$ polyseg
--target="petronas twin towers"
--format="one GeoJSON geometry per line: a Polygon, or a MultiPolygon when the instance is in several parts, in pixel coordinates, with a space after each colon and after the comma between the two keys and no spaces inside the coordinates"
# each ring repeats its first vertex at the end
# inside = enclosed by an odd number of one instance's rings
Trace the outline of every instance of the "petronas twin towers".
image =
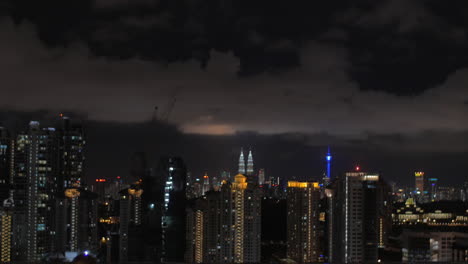
{"type": "Polygon", "coordinates": [[[238,172],[239,174],[248,175],[253,175],[254,173],[254,166],[252,152],[250,149],[249,152],[247,162],[245,161],[244,152],[242,148],[241,147],[241,151],[239,159],[239,168],[238,172]]]}

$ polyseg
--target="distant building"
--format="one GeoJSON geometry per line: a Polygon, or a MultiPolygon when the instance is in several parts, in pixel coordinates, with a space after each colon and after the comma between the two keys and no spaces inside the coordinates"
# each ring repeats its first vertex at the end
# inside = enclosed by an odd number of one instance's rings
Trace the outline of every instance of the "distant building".
{"type": "Polygon", "coordinates": [[[238,172],[240,174],[246,175],[246,164],[244,155],[243,150],[241,147],[241,152],[239,157],[238,172]]]}
{"type": "Polygon", "coordinates": [[[249,152],[247,162],[247,166],[246,175],[249,176],[253,175],[254,173],[254,163],[253,159],[252,152],[250,149],[249,152]]]}
{"type": "Polygon", "coordinates": [[[468,261],[468,234],[464,232],[433,232],[429,231],[425,232],[418,232],[406,230],[401,234],[402,248],[402,262],[414,263],[415,262],[443,262],[447,263],[456,262],[464,262],[468,261]]]}
{"type": "Polygon", "coordinates": [[[320,256],[323,255],[321,244],[319,227],[320,209],[320,187],[318,182],[303,182],[289,181],[287,191],[287,232],[288,236],[287,243],[287,254],[288,258],[292,259],[298,263],[309,263],[323,261],[320,256]]]}
{"type": "Polygon", "coordinates": [[[416,191],[418,191],[422,193],[425,191],[424,177],[425,173],[423,172],[415,172],[415,187],[416,191]]]}
{"type": "Polygon", "coordinates": [[[437,201],[453,201],[462,200],[462,188],[452,187],[439,186],[437,190],[437,201]]]}
{"type": "Polygon", "coordinates": [[[260,169],[258,175],[258,184],[262,186],[265,184],[265,169],[260,169]]]}
{"type": "Polygon", "coordinates": [[[429,193],[430,197],[430,201],[435,201],[439,198],[437,197],[438,179],[436,178],[429,178],[428,180],[430,191],[429,193]]]}
{"type": "Polygon", "coordinates": [[[421,226],[430,227],[439,227],[443,228],[454,227],[468,227],[468,207],[461,201],[444,201],[419,204],[413,198],[409,198],[405,203],[395,204],[392,216],[394,226],[401,226],[408,228],[421,226]]]}
{"type": "Polygon", "coordinates": [[[205,175],[203,177],[203,192],[202,190],[203,194],[204,194],[213,188],[211,188],[210,179],[206,172],[205,175]]]}

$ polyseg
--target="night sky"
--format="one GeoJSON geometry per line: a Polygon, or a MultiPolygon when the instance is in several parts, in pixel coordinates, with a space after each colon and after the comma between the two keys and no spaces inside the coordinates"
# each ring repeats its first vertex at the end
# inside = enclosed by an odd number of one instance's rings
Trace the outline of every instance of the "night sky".
{"type": "Polygon", "coordinates": [[[257,166],[266,168],[267,176],[319,178],[323,174],[326,146],[331,144],[335,160],[335,173],[346,171],[358,163],[366,170],[380,172],[386,179],[412,185],[413,170],[424,170],[428,176],[439,177],[445,185],[461,183],[468,175],[468,27],[468,2],[464,0],[350,0],[346,1],[276,0],[4,0],[0,2],[0,122],[14,130],[26,127],[28,120],[37,119],[48,125],[61,111],[84,121],[88,137],[87,172],[89,178],[123,176],[128,175],[131,153],[145,150],[152,165],[160,154],[181,155],[196,176],[208,171],[212,176],[222,169],[235,169],[241,146],[253,148],[257,166]],[[167,121],[150,122],[156,105],[160,118],[176,100],[167,121]]]}

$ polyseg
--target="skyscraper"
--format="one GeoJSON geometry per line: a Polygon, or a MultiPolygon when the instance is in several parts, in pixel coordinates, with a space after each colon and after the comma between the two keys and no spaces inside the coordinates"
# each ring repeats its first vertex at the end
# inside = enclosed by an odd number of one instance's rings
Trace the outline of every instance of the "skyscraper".
{"type": "Polygon", "coordinates": [[[239,158],[238,173],[241,174],[245,175],[246,173],[246,166],[245,159],[242,147],[241,150],[241,152],[239,158]]]}
{"type": "Polygon", "coordinates": [[[203,177],[203,192],[202,190],[203,194],[204,194],[210,190],[211,188],[209,176],[208,176],[206,172],[205,175],[203,177]]]}
{"type": "Polygon", "coordinates": [[[161,258],[163,262],[178,261],[184,261],[184,254],[179,253],[185,251],[185,209],[187,201],[186,196],[186,178],[187,171],[184,163],[182,159],[178,157],[165,157],[161,159],[157,172],[157,177],[164,180],[164,206],[162,209],[162,220],[161,224],[162,230],[162,243],[161,258]]]}
{"type": "Polygon", "coordinates": [[[31,121],[29,129],[26,133],[20,133],[17,137],[16,144],[14,185],[15,217],[14,237],[15,251],[13,257],[30,262],[39,261],[46,253],[50,252],[52,243],[51,244],[52,216],[54,207],[52,202],[54,181],[56,179],[57,171],[58,153],[56,141],[56,131],[52,128],[41,129],[39,122],[31,121]]]}
{"type": "Polygon", "coordinates": [[[319,231],[320,201],[320,188],[318,182],[305,182],[289,181],[287,191],[287,232],[288,236],[287,243],[287,254],[288,258],[292,259],[298,263],[307,263],[318,262],[321,252],[319,231]]]}
{"type": "Polygon", "coordinates": [[[144,246],[141,238],[143,230],[142,225],[142,201],[141,197],[143,193],[140,185],[140,181],[136,181],[130,188],[125,189],[120,192],[120,208],[119,212],[120,214],[119,237],[119,259],[120,263],[125,263],[128,261],[144,261],[145,259],[144,246]]]}
{"type": "Polygon", "coordinates": [[[420,171],[421,172],[415,172],[415,185],[416,191],[419,191],[422,195],[425,190],[424,185],[424,177],[425,173],[420,171]]]}
{"type": "Polygon", "coordinates": [[[252,152],[250,149],[249,151],[247,163],[247,167],[246,174],[248,176],[252,176],[254,173],[254,164],[253,159],[252,152]]]}
{"type": "Polygon", "coordinates": [[[12,234],[11,236],[12,231],[13,219],[13,211],[14,203],[12,198],[7,198],[9,199],[4,200],[2,206],[0,210],[0,262],[6,264],[11,263],[12,257],[11,259],[12,234]]]}
{"type": "Polygon", "coordinates": [[[187,234],[187,262],[192,263],[260,263],[261,207],[261,194],[257,185],[248,183],[246,176],[239,174],[234,177],[234,183],[224,182],[219,192],[213,191],[209,191],[204,198],[197,199],[187,212],[188,221],[187,230],[190,234],[187,234]]]}
{"type": "Polygon", "coordinates": [[[436,178],[429,178],[428,180],[430,187],[430,201],[436,201],[437,197],[437,185],[438,179],[436,178]]]}
{"type": "Polygon", "coordinates": [[[10,192],[12,185],[12,179],[13,171],[12,173],[14,158],[14,144],[7,129],[3,127],[0,127],[0,201],[4,201],[6,199],[10,197],[10,192]]]}
{"type": "Polygon", "coordinates": [[[13,259],[33,262],[39,260],[47,254],[54,252],[63,252],[73,249],[77,246],[77,239],[73,234],[78,234],[77,225],[73,217],[76,212],[73,207],[75,203],[67,201],[66,190],[79,188],[83,172],[84,150],[85,141],[81,127],[74,124],[66,117],[61,116],[60,123],[56,128],[41,128],[39,122],[31,120],[28,130],[17,135],[14,144],[14,152],[10,155],[14,157],[11,175],[14,188],[13,195],[15,206],[13,237],[13,259]]]}
{"type": "Polygon", "coordinates": [[[376,263],[378,258],[378,248],[385,244],[384,240],[385,236],[387,219],[384,219],[389,215],[386,209],[389,206],[387,192],[385,185],[378,175],[374,175],[361,172],[349,172],[343,177],[336,180],[332,185],[333,191],[326,191],[331,213],[330,226],[332,230],[328,230],[328,235],[332,234],[333,241],[329,245],[328,253],[332,253],[328,261],[340,263],[376,263]]]}

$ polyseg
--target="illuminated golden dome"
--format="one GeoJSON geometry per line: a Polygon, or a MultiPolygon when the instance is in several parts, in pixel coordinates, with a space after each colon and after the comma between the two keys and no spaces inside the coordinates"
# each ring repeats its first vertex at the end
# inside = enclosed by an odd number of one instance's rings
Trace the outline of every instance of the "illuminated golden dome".
{"type": "Polygon", "coordinates": [[[246,176],[245,176],[241,174],[237,174],[234,178],[234,181],[237,183],[245,183],[247,179],[246,176]]]}
{"type": "Polygon", "coordinates": [[[247,188],[247,177],[241,174],[239,174],[234,177],[234,183],[232,184],[233,188],[233,189],[244,190],[247,188]]]}
{"type": "Polygon", "coordinates": [[[74,198],[80,196],[80,193],[78,189],[76,189],[72,188],[74,189],[69,189],[65,190],[65,196],[69,198],[74,198]]]}
{"type": "Polygon", "coordinates": [[[131,195],[138,197],[142,197],[141,196],[143,192],[143,190],[141,189],[128,189],[128,193],[131,195]]]}

